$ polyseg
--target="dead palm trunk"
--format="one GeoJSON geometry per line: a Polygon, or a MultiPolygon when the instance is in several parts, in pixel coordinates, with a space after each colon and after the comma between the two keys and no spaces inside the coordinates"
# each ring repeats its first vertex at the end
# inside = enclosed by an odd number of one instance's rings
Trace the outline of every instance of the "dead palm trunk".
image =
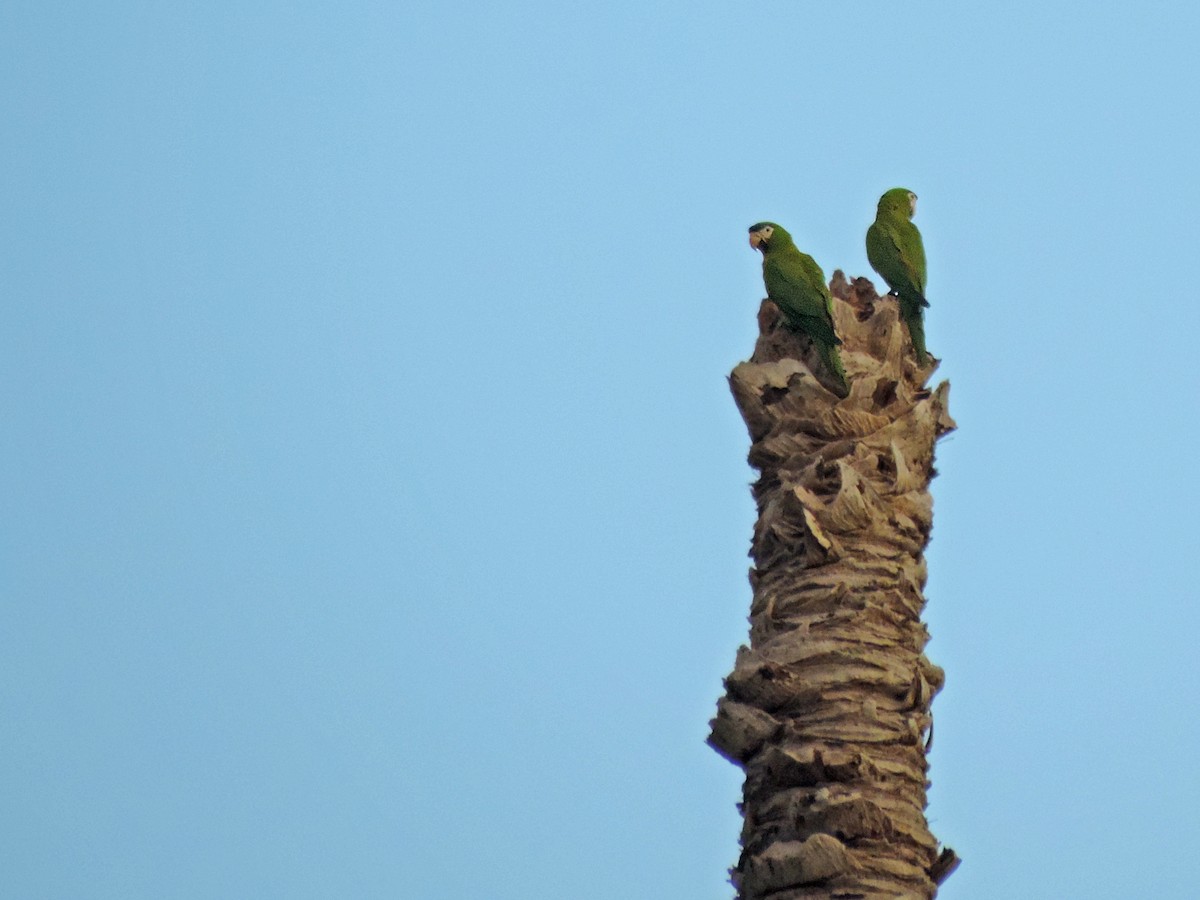
{"type": "Polygon", "coordinates": [[[918,370],[894,299],[878,297],[866,278],[849,285],[838,271],[831,285],[843,359],[853,390],[841,401],[813,379],[820,366],[806,340],[785,329],[774,305],[765,301],[759,316],[761,332],[752,359],[732,370],[731,389],[753,440],[748,460],[761,474],[753,489],[759,515],[752,542],[750,646],[741,648],[712,724],[711,745],[745,769],[742,854],[731,875],[741,900],[819,898],[930,898],[958,861],[950,850],[940,850],[925,821],[927,752],[932,733],[930,703],[945,677],[922,653],[929,636],[920,619],[926,573],[923,555],[932,525],[931,481],[935,440],[955,427],[947,411],[948,382],[931,391],[923,387],[931,369],[918,370]]]}

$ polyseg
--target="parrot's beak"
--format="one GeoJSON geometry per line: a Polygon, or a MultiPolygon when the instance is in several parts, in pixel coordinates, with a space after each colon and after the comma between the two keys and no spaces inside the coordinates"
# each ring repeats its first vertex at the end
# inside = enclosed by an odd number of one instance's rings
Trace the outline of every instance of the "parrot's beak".
{"type": "Polygon", "coordinates": [[[749,244],[754,249],[761,249],[765,244],[765,238],[761,232],[751,232],[749,236],[749,244]]]}

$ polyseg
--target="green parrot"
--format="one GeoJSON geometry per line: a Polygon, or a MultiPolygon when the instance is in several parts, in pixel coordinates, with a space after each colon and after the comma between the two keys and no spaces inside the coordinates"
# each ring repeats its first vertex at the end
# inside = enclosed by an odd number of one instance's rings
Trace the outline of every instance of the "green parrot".
{"type": "Polygon", "coordinates": [[[787,324],[792,330],[808,336],[813,342],[825,367],[838,383],[843,397],[849,393],[847,379],[836,347],[843,342],[836,336],[832,314],[832,300],[822,270],[813,258],[799,251],[787,231],[776,223],[762,222],[749,227],[750,246],[763,252],[763,275],[768,298],[780,308],[787,324]]]}
{"type": "Polygon", "coordinates": [[[926,260],[921,234],[911,220],[916,208],[917,196],[906,188],[894,188],[884,193],[879,201],[876,219],[866,233],[866,249],[869,262],[888,284],[892,294],[898,296],[901,315],[908,327],[918,364],[924,366],[927,360],[923,322],[923,308],[930,306],[925,297],[927,279],[926,260]]]}

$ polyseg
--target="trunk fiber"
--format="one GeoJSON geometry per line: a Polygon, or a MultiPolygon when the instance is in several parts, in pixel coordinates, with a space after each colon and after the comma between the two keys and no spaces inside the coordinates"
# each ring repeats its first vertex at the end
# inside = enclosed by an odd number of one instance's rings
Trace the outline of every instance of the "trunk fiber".
{"type": "Polygon", "coordinates": [[[765,300],[759,313],[760,334],[752,358],[733,369],[729,385],[753,440],[748,462],[761,473],[753,488],[758,514],[752,540],[750,643],[740,649],[713,721],[709,744],[744,769],[742,855],[731,873],[740,900],[820,898],[930,898],[959,861],[932,836],[926,820],[927,753],[932,737],[931,700],[943,684],[945,674],[922,653],[929,636],[921,620],[927,571],[923,555],[932,527],[931,481],[936,440],[956,427],[947,410],[948,381],[931,390],[924,387],[937,362],[919,370],[894,298],[880,298],[866,278],[850,283],[837,271],[831,285],[843,360],[852,388],[843,401],[819,384],[820,362],[807,340],[785,329],[776,306],[765,300]]]}

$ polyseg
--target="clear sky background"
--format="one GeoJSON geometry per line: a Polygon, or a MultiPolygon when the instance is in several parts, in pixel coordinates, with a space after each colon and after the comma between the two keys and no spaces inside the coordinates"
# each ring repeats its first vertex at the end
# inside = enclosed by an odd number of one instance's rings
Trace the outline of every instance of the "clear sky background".
{"type": "Polygon", "coordinates": [[[927,615],[948,686],[937,701],[930,815],[934,832],[965,858],[943,898],[1194,898],[1200,840],[1197,408],[1198,5],[1193,3],[630,3],[9,3],[0,8],[0,718],[0,896],[17,900],[308,898],[724,900],[737,847],[740,772],[704,746],[708,720],[746,628],[751,507],[746,436],[724,378],[751,351],[762,284],[746,226],[765,217],[784,223],[827,270],[869,275],[862,238],[884,188],[913,188],[930,261],[928,345],[943,361],[960,430],[940,445],[927,615]]]}

